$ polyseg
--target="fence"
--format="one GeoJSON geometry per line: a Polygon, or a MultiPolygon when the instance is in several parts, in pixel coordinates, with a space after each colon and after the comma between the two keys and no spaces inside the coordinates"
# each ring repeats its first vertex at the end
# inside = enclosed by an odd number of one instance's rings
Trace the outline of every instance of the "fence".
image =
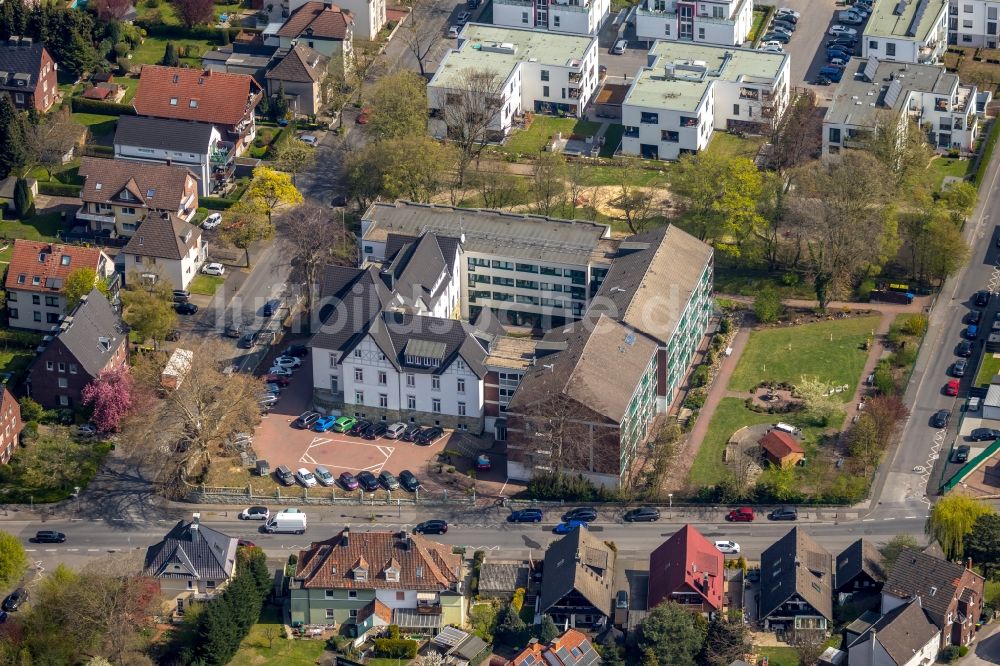
{"type": "Polygon", "coordinates": [[[294,494],[283,495],[282,489],[278,489],[272,494],[255,494],[251,486],[243,488],[196,485],[191,487],[186,500],[193,503],[220,504],[234,504],[241,505],[259,503],[298,505],[328,506],[341,505],[397,507],[404,506],[423,506],[462,505],[475,506],[476,500],[475,491],[467,495],[460,493],[449,494],[447,490],[440,493],[421,492],[393,495],[390,491],[384,494],[366,493],[359,491],[348,493],[339,493],[335,488],[310,490],[306,488],[297,488],[294,494]]]}

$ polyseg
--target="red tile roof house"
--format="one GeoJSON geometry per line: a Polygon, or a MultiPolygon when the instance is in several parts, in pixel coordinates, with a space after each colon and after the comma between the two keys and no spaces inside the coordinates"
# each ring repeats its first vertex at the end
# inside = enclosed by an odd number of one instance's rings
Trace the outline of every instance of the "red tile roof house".
{"type": "Polygon", "coordinates": [[[0,45],[0,90],[8,93],[16,108],[22,110],[33,109],[40,112],[47,112],[58,99],[57,65],[49,53],[41,43],[34,43],[31,38],[11,36],[6,44],[0,45]]]}
{"type": "Polygon", "coordinates": [[[224,141],[235,144],[235,154],[240,155],[255,138],[254,110],[263,97],[262,86],[249,75],[215,72],[207,70],[146,65],[142,69],[138,88],[132,103],[139,116],[187,121],[212,124],[220,133],[224,141]]]}
{"type": "Polygon", "coordinates": [[[649,584],[647,603],[649,610],[666,601],[673,601],[684,605],[692,610],[711,616],[724,608],[725,600],[724,555],[692,525],[685,525],[651,553],[649,584]]]}
{"type": "Polygon", "coordinates": [[[65,298],[62,293],[65,280],[74,271],[80,268],[90,268],[95,270],[99,277],[110,277],[114,271],[114,264],[110,257],[99,249],[19,239],[15,241],[5,281],[7,297],[8,325],[13,328],[47,331],[58,325],[66,310],[65,298]]]}
{"type": "Polygon", "coordinates": [[[787,468],[796,465],[804,456],[805,452],[801,445],[789,434],[780,430],[771,429],[759,442],[767,460],[776,467],[787,468]]]}
{"type": "Polygon", "coordinates": [[[19,436],[23,426],[21,419],[19,404],[12,394],[5,387],[0,387],[2,394],[0,401],[0,464],[6,464],[12,456],[19,442],[19,436]]]}

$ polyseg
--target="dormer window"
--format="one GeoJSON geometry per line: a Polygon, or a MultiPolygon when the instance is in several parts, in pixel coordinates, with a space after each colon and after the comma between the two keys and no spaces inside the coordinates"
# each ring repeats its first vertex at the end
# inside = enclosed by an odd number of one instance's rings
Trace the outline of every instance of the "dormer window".
{"type": "Polygon", "coordinates": [[[111,339],[101,335],[98,339],[99,347],[100,345],[101,350],[105,352],[110,351],[111,345],[111,339]]]}
{"type": "Polygon", "coordinates": [[[40,276],[33,276],[32,279],[32,284],[33,286],[37,286],[41,284],[40,276]]]}
{"type": "Polygon", "coordinates": [[[19,274],[17,278],[17,283],[20,284],[25,284],[26,279],[26,275],[24,274],[19,274]]]}
{"type": "Polygon", "coordinates": [[[366,568],[358,567],[353,570],[353,576],[354,580],[359,581],[367,581],[368,577],[368,571],[366,568]]]}
{"type": "Polygon", "coordinates": [[[124,200],[130,200],[130,194],[127,190],[123,190],[121,194],[121,199],[124,200]]]}
{"type": "Polygon", "coordinates": [[[399,578],[400,574],[399,569],[391,568],[386,570],[385,575],[387,582],[399,582],[399,578]]]}
{"type": "Polygon", "coordinates": [[[146,194],[147,198],[153,198],[155,194],[155,188],[151,188],[149,189],[148,189],[146,194]]]}

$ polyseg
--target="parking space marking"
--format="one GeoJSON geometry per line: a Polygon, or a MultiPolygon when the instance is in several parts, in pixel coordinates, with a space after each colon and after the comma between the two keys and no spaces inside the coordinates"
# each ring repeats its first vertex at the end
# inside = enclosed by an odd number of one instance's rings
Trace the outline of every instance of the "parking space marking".
{"type": "MultiPolygon", "coordinates": [[[[367,443],[362,441],[355,441],[345,442],[329,438],[315,437],[300,458],[300,462],[313,465],[322,464],[329,469],[339,469],[349,471],[359,470],[380,473],[395,451],[395,447],[367,443]],[[353,446],[366,446],[375,449],[384,456],[384,459],[369,466],[360,468],[356,465],[340,465],[331,463],[325,464],[317,461],[311,452],[316,447],[320,447],[330,443],[337,444],[349,444],[353,446]]],[[[320,454],[320,458],[325,457],[320,454]]]]}

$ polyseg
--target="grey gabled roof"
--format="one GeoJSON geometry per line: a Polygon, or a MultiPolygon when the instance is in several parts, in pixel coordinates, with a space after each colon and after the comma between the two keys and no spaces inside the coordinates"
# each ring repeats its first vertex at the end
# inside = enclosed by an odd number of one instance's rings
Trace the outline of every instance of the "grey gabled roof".
{"type": "MultiPolygon", "coordinates": [[[[929,620],[918,599],[914,599],[884,615],[866,631],[852,642],[849,648],[860,647],[874,638],[883,648],[894,664],[901,666],[910,663],[916,653],[937,636],[940,630],[929,620]]],[[[867,648],[861,651],[866,658],[867,648]]]]}
{"type": "Polygon", "coordinates": [[[520,588],[527,588],[529,580],[529,567],[527,562],[513,560],[499,561],[492,561],[488,559],[482,563],[479,576],[479,592],[506,593],[511,593],[520,588]]]}
{"type": "Polygon", "coordinates": [[[12,77],[16,74],[28,75],[27,86],[17,86],[6,81],[0,82],[0,87],[10,90],[34,91],[39,80],[42,58],[44,47],[42,43],[36,42],[29,45],[25,44],[13,45],[6,44],[0,45],[0,71],[8,73],[12,77]]]}
{"type": "Polygon", "coordinates": [[[318,315],[323,324],[310,341],[310,346],[331,350],[345,351],[355,340],[360,340],[381,311],[392,301],[392,295],[379,276],[378,270],[373,267],[362,269],[340,266],[327,266],[320,277],[319,296],[325,304],[318,315]]]}
{"type": "Polygon", "coordinates": [[[95,288],[84,298],[62,322],[56,335],[58,339],[73,356],[85,372],[95,377],[106,368],[109,362],[126,339],[127,328],[104,295],[95,288]]]}
{"type": "Polygon", "coordinates": [[[297,44],[266,73],[265,77],[272,80],[302,83],[311,83],[320,81],[325,74],[330,58],[314,50],[303,44],[297,44]]]}
{"type": "Polygon", "coordinates": [[[197,154],[207,154],[213,128],[212,124],[178,120],[154,118],[150,117],[123,115],[119,117],[113,145],[132,146],[145,148],[167,150],[197,154]]]}
{"type": "Polygon", "coordinates": [[[833,619],[832,602],[833,567],[831,554],[802,529],[795,527],[761,554],[760,617],[764,618],[770,615],[796,593],[829,621],[833,619]]]}
{"type": "Polygon", "coordinates": [[[140,224],[138,228],[123,248],[121,252],[143,257],[152,257],[178,261],[189,254],[190,249],[198,243],[201,236],[201,229],[184,221],[172,213],[150,214],[140,224]]]}
{"type": "Polygon", "coordinates": [[[574,589],[588,600],[591,605],[609,617],[612,610],[612,590],[616,553],[586,529],[578,527],[561,539],[550,544],[545,554],[540,609],[543,614],[574,589]]]}
{"type": "Polygon", "coordinates": [[[400,296],[404,304],[415,305],[420,300],[428,310],[433,309],[435,302],[446,290],[448,281],[440,279],[442,275],[451,276],[458,244],[458,239],[439,237],[431,232],[416,238],[395,234],[389,234],[386,246],[387,265],[383,270],[384,275],[391,278],[392,289],[400,296]],[[435,284],[440,282],[435,291],[435,284]]]}
{"type": "Polygon", "coordinates": [[[922,607],[934,623],[939,627],[944,627],[946,616],[953,600],[962,586],[966,570],[963,565],[947,561],[919,551],[907,548],[902,551],[893,565],[882,591],[900,599],[920,598],[922,607]]]}
{"type": "Polygon", "coordinates": [[[188,578],[219,581],[231,578],[234,572],[238,541],[236,537],[232,537],[201,524],[180,520],[165,536],[163,540],[147,548],[144,571],[148,575],[160,578],[188,578]]]}
{"type": "Polygon", "coordinates": [[[835,582],[836,588],[840,589],[852,581],[863,572],[870,576],[876,582],[885,582],[885,572],[882,555],[872,543],[864,539],[858,539],[839,553],[836,559],[836,577],[835,582]]]}

